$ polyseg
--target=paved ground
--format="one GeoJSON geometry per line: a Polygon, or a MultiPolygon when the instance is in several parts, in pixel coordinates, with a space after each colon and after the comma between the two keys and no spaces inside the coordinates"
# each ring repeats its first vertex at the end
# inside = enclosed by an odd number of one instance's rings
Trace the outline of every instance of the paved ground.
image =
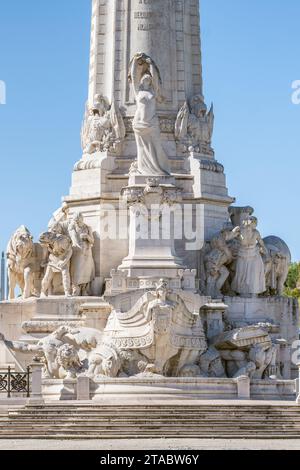
{"type": "Polygon", "coordinates": [[[50,440],[0,440],[0,450],[100,450],[174,450],[300,450],[300,440],[246,440],[192,439],[187,440],[181,439],[168,439],[164,440],[155,439],[151,440],[126,440],[72,441],[50,440]]]}

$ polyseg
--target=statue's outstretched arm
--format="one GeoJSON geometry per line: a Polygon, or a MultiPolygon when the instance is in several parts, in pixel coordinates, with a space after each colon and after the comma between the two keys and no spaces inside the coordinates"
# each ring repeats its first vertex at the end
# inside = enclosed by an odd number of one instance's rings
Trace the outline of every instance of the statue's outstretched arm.
{"type": "Polygon", "coordinates": [[[39,351],[40,348],[36,345],[30,345],[26,343],[22,342],[18,342],[7,340],[5,339],[4,335],[0,333],[0,341],[4,342],[7,348],[13,351],[18,352],[26,353],[35,352],[39,351]]]}

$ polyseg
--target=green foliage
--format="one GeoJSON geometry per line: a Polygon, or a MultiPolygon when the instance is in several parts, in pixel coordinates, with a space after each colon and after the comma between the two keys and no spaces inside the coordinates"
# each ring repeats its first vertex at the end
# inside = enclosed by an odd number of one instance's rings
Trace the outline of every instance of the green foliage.
{"type": "Polygon", "coordinates": [[[300,263],[292,263],[290,266],[288,275],[287,280],[285,286],[285,295],[290,297],[294,297],[300,299],[300,263]]]}

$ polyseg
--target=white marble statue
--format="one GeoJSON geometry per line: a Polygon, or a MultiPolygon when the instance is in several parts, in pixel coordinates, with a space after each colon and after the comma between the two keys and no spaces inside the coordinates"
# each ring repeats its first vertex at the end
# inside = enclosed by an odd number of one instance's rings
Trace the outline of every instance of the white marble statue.
{"type": "Polygon", "coordinates": [[[225,366],[227,376],[235,378],[246,375],[253,379],[261,379],[268,378],[270,371],[274,369],[276,362],[276,346],[272,343],[272,339],[268,332],[268,324],[257,324],[231,330],[223,333],[214,339],[214,346],[219,352],[225,366]]]}
{"type": "Polygon", "coordinates": [[[92,106],[87,105],[85,120],[84,120],[81,133],[82,146],[84,154],[92,154],[99,151],[116,150],[116,146],[124,139],[126,133],[123,119],[118,107],[114,102],[110,107],[104,95],[96,95],[92,106]]]}
{"type": "Polygon", "coordinates": [[[184,104],[178,113],[175,125],[175,138],[179,141],[187,141],[188,145],[196,147],[202,144],[210,147],[211,145],[214,126],[214,117],[213,104],[210,110],[211,111],[207,112],[207,107],[204,102],[203,97],[199,95],[195,95],[190,101],[190,103],[186,102],[184,104]]]}
{"type": "Polygon", "coordinates": [[[129,311],[125,312],[114,310],[109,318],[104,332],[105,338],[109,338],[121,351],[134,349],[143,355],[144,359],[138,360],[140,371],[145,366],[144,373],[174,377],[186,374],[187,368],[196,365],[200,353],[206,352],[207,344],[200,315],[189,311],[183,299],[169,288],[167,280],[163,279],[158,282],[155,291],[147,292],[141,297],[129,311]]]}
{"type": "Polygon", "coordinates": [[[44,364],[43,373],[43,378],[59,379],[74,378],[81,373],[84,372],[84,366],[79,357],[79,348],[78,348],[72,344],[68,337],[71,329],[66,326],[61,326],[57,330],[41,339],[35,344],[31,344],[20,341],[10,341],[5,339],[4,335],[0,333],[0,341],[3,341],[9,350],[32,355],[39,359],[43,359],[44,364]]]}
{"type": "Polygon", "coordinates": [[[265,268],[262,255],[266,254],[266,249],[263,241],[257,228],[257,219],[251,216],[243,220],[240,228],[239,241],[239,247],[238,251],[234,278],[231,286],[233,291],[241,295],[255,295],[263,293],[266,291],[266,285],[265,268]]]}
{"type": "Polygon", "coordinates": [[[65,296],[71,296],[71,288],[70,265],[71,258],[73,253],[72,248],[72,242],[69,236],[63,235],[59,233],[47,232],[40,235],[40,241],[41,245],[47,247],[49,254],[49,256],[45,275],[42,282],[42,288],[41,297],[47,297],[50,289],[51,292],[51,285],[55,275],[55,273],[60,273],[62,277],[62,280],[65,296]]]}
{"type": "Polygon", "coordinates": [[[69,234],[72,241],[73,249],[73,254],[71,260],[71,269],[72,291],[73,295],[77,296],[89,294],[89,287],[95,276],[95,265],[92,250],[94,243],[94,238],[92,229],[84,223],[83,217],[81,213],[75,213],[73,216],[69,224],[69,234]]]}
{"type": "Polygon", "coordinates": [[[42,265],[44,253],[42,248],[33,242],[33,238],[29,230],[24,226],[20,226],[10,239],[7,248],[7,260],[9,287],[9,299],[12,300],[15,298],[15,289],[18,285],[22,292],[22,297],[26,299],[32,296],[38,296],[38,281],[42,274],[42,265]]]}
{"type": "Polygon", "coordinates": [[[133,123],[133,128],[135,135],[137,147],[137,172],[143,175],[168,175],[170,172],[168,157],[163,149],[161,139],[159,119],[157,114],[156,103],[162,100],[161,89],[161,80],[158,68],[150,57],[142,53],[135,55],[131,62],[129,77],[133,89],[136,102],[136,111],[133,123]]]}
{"type": "Polygon", "coordinates": [[[208,295],[215,299],[222,297],[222,289],[231,272],[228,267],[233,260],[233,255],[228,243],[238,237],[240,233],[240,227],[235,227],[234,229],[230,228],[224,228],[220,233],[220,234],[213,238],[210,243],[210,250],[205,257],[206,276],[207,278],[207,295],[208,295]]]}

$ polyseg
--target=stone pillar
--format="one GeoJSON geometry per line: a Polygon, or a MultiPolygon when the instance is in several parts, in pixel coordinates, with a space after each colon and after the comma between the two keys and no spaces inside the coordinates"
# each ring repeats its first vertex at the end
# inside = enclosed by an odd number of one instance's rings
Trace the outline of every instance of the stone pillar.
{"type": "Polygon", "coordinates": [[[112,310],[112,306],[109,303],[102,301],[103,302],[85,303],[81,305],[79,311],[82,316],[82,320],[84,321],[84,325],[89,328],[93,328],[102,331],[105,329],[107,322],[109,316],[112,310]]]}
{"type": "Polygon", "coordinates": [[[31,392],[30,397],[28,400],[28,404],[36,405],[37,404],[43,404],[44,402],[42,388],[42,374],[43,366],[41,363],[37,362],[33,362],[30,366],[31,370],[31,392]]]}
{"type": "Polygon", "coordinates": [[[202,307],[201,312],[203,315],[204,323],[206,326],[206,334],[209,341],[214,337],[224,332],[224,314],[228,308],[223,302],[214,302],[212,303],[207,303],[202,307]]]}
{"type": "Polygon", "coordinates": [[[128,65],[132,57],[139,52],[143,52],[152,57],[161,71],[162,80],[165,85],[166,101],[158,106],[162,113],[176,113],[185,101],[195,95],[202,95],[202,77],[199,5],[199,0],[93,0],[92,9],[89,91],[89,100],[92,104],[95,94],[103,93],[110,101],[114,100],[125,110],[127,115],[133,115],[135,106],[133,97],[130,90],[127,78],[128,65]]]}
{"type": "Polygon", "coordinates": [[[238,399],[242,399],[249,400],[250,398],[250,378],[247,376],[241,376],[236,379],[237,386],[238,398],[238,399]]]}
{"type": "Polygon", "coordinates": [[[77,379],[77,400],[80,401],[89,401],[90,399],[90,381],[89,377],[83,376],[79,376],[77,379]]]}
{"type": "Polygon", "coordinates": [[[126,271],[129,277],[135,278],[163,277],[176,278],[178,275],[178,269],[184,268],[183,261],[177,255],[175,249],[175,242],[174,238],[176,217],[172,218],[171,214],[174,207],[181,202],[181,191],[172,184],[173,179],[169,177],[171,184],[167,177],[157,178],[137,177],[131,182],[132,184],[123,190],[123,197],[127,200],[130,210],[129,252],[119,268],[120,271],[126,271]]]}
{"type": "Polygon", "coordinates": [[[283,366],[282,367],[282,372],[281,370],[282,378],[285,380],[291,380],[291,349],[287,342],[287,341],[284,340],[280,342],[280,361],[283,366]]]}

